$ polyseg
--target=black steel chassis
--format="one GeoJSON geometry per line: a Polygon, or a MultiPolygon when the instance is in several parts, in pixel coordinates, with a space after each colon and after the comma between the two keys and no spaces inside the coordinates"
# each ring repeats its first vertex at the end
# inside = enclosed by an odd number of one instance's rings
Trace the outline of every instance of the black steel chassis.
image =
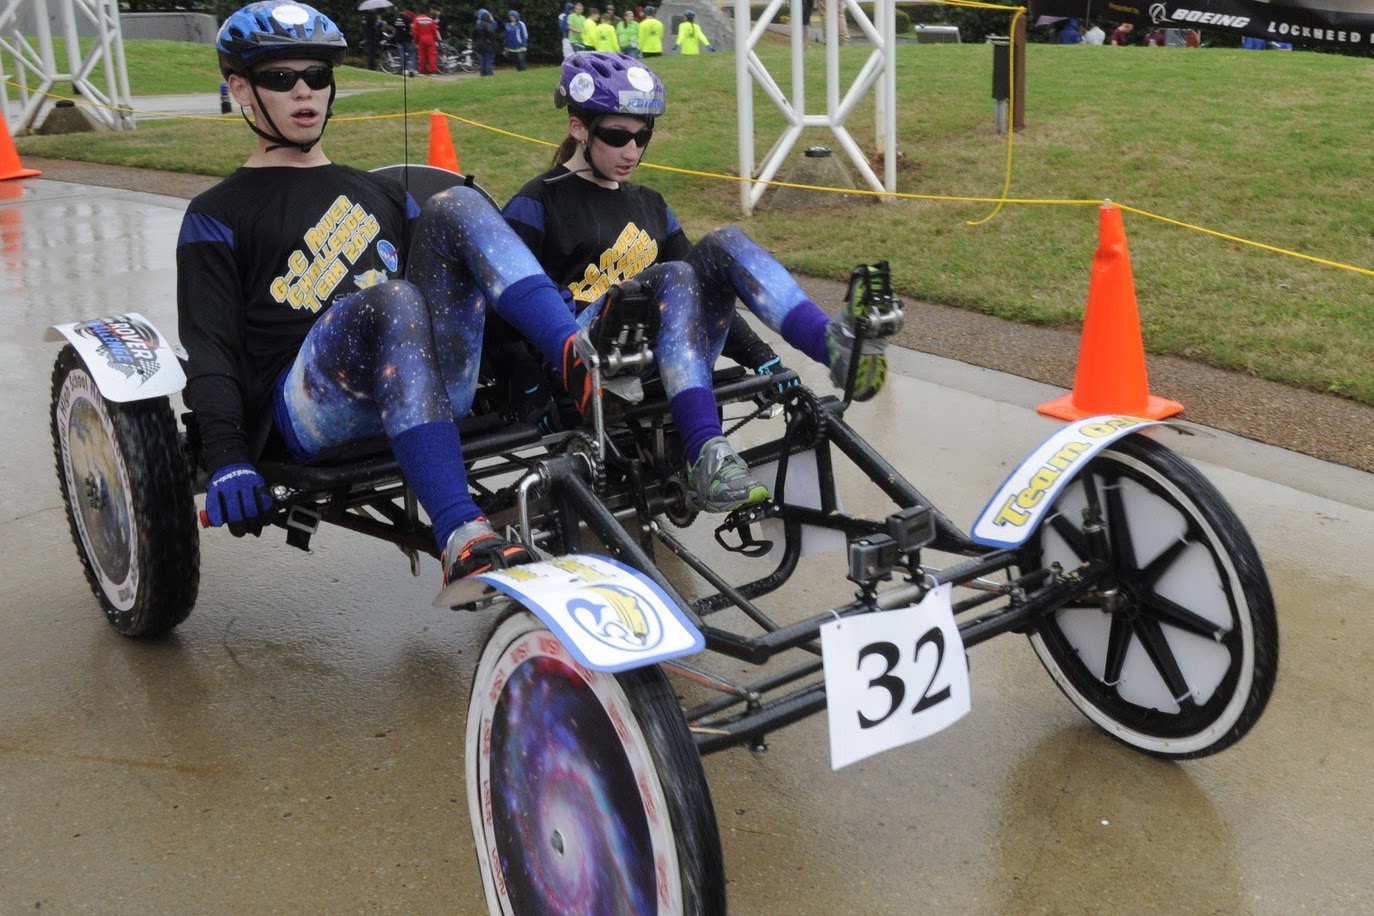
{"type": "MultiPolygon", "coordinates": [[[[665,668],[720,692],[719,698],[685,711],[701,753],[746,744],[759,749],[768,733],[825,709],[818,634],[821,623],[852,615],[909,605],[939,583],[972,586],[973,594],[954,605],[965,646],[1011,631],[1025,632],[1041,616],[1094,589],[1104,564],[1092,563],[1055,582],[1045,570],[1017,576],[1018,554],[976,545],[856,432],[843,417],[848,403],[836,397],[817,398],[806,387],[778,388],[795,376],[756,377],[738,370],[717,373],[715,393],[722,410],[781,413],[785,428],[777,439],[742,453],[751,466],[780,462],[773,500],[764,506],[723,517],[695,516],[686,505],[674,430],[663,399],[652,399],[625,410],[600,441],[593,431],[544,432],[540,427],[481,416],[464,424],[464,450],[477,500],[492,518],[504,521],[529,544],[551,554],[577,551],[590,536],[600,549],[653,578],[703,632],[708,651],[760,666],[790,651],[800,660],[751,684],[735,684],[687,663],[666,663],[665,668]],[[841,530],[851,542],[846,573],[856,586],[854,600],[794,623],[778,625],[754,601],[785,586],[799,564],[803,525],[841,530]],[[750,556],[765,553],[755,526],[769,518],[781,521],[784,535],[779,558],[752,580],[732,585],[668,529],[676,525],[716,523],[715,540],[724,549],[750,556]],[[840,512],[835,463],[840,455],[891,499],[893,512],[880,522],[840,512]],[[810,508],[786,500],[790,460],[808,450],[816,456],[822,506],[810,508]],[[689,602],[661,571],[655,557],[658,550],[670,551],[716,591],[689,602]],[[750,633],[712,625],[713,614],[734,607],[755,624],[750,633]],[[921,565],[924,548],[966,558],[940,571],[921,565]]],[[[389,452],[331,464],[312,466],[267,461],[260,465],[280,507],[273,521],[286,530],[289,542],[304,549],[322,522],[397,544],[418,574],[420,554],[436,555],[432,535],[389,452]]]]}

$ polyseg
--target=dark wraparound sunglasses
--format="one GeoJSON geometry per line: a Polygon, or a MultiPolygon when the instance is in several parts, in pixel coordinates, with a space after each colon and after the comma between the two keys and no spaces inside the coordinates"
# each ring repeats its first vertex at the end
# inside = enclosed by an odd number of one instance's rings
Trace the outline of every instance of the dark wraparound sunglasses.
{"type": "Polygon", "coordinates": [[[275,92],[287,92],[293,89],[298,80],[303,80],[310,90],[321,90],[329,86],[333,80],[332,67],[320,65],[300,70],[283,67],[266,68],[248,72],[249,81],[255,86],[275,92]]]}
{"type": "Polygon", "coordinates": [[[593,136],[609,146],[615,148],[621,148],[633,140],[641,149],[647,146],[653,136],[653,127],[645,127],[636,132],[622,128],[597,126],[593,132],[593,136]]]}

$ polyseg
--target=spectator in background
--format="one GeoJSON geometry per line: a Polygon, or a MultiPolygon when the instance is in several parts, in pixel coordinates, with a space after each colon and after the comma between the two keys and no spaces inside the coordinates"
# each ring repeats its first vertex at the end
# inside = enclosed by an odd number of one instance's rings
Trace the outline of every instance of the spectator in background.
{"type": "Polygon", "coordinates": [[[1113,46],[1126,46],[1134,43],[1134,25],[1130,22],[1123,22],[1112,32],[1109,43],[1113,46]]]}
{"type": "Polygon", "coordinates": [[[1100,46],[1104,44],[1106,37],[1102,29],[1093,23],[1089,23],[1089,27],[1084,34],[1083,39],[1084,43],[1090,45],[1100,46]]]}
{"type": "Polygon", "coordinates": [[[589,47],[593,50],[611,52],[619,50],[614,24],[608,14],[604,15],[594,8],[588,11],[588,19],[589,25],[584,26],[584,38],[590,42],[589,47]]]}
{"type": "Polygon", "coordinates": [[[715,50],[709,39],[695,21],[695,12],[689,9],[685,11],[683,21],[679,27],[676,38],[676,44],[681,54],[686,55],[699,55],[701,46],[705,46],[710,52],[715,50]]]}
{"type": "Polygon", "coordinates": [[[615,26],[617,40],[621,52],[632,58],[639,59],[641,55],[639,44],[640,40],[640,25],[631,10],[626,10],[622,18],[615,26]]]}
{"type": "Polygon", "coordinates": [[[513,60],[516,71],[527,71],[528,30],[524,22],[520,20],[519,12],[513,9],[508,12],[507,21],[504,32],[504,47],[506,54],[513,60]]]}
{"type": "Polygon", "coordinates": [[[377,70],[381,43],[384,33],[383,24],[374,11],[369,10],[365,12],[362,18],[362,36],[366,59],[367,70],[377,70]]]}
{"type": "Polygon", "coordinates": [[[644,8],[644,17],[639,26],[640,49],[643,58],[654,58],[662,55],[662,43],[664,31],[663,23],[656,18],[656,8],[651,5],[644,8]]]}
{"type": "Polygon", "coordinates": [[[1147,47],[1161,47],[1165,46],[1165,34],[1162,28],[1156,27],[1145,35],[1144,44],[1147,47]]]}
{"type": "Polygon", "coordinates": [[[1055,25],[1055,42],[1061,44],[1079,44],[1083,41],[1078,21],[1075,17],[1062,20],[1055,25]]]}
{"type": "Polygon", "coordinates": [[[494,59],[498,44],[495,21],[491,13],[485,9],[479,9],[477,13],[477,20],[472,33],[473,48],[478,57],[479,63],[479,72],[481,76],[494,76],[494,59]]]}
{"type": "Polygon", "coordinates": [[[411,24],[414,13],[409,11],[398,11],[391,23],[391,37],[401,58],[402,72],[407,76],[415,76],[417,68],[417,52],[411,24]]]}
{"type": "Polygon", "coordinates": [[[573,53],[586,49],[587,45],[584,36],[584,29],[587,18],[584,14],[584,8],[582,2],[573,2],[571,11],[568,15],[568,37],[573,53]]]}
{"type": "Polygon", "coordinates": [[[573,52],[570,36],[568,19],[574,8],[573,2],[567,2],[557,18],[557,27],[560,38],[561,54],[564,59],[570,57],[573,52]]]}
{"type": "Polygon", "coordinates": [[[437,47],[439,36],[439,22],[427,13],[420,13],[415,15],[411,25],[417,51],[418,73],[435,76],[438,72],[437,63],[437,47]]]}

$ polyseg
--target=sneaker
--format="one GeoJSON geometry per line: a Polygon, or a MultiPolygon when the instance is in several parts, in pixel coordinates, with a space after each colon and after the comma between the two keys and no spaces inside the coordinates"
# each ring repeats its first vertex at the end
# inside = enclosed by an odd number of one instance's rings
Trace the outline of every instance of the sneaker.
{"type": "Polygon", "coordinates": [[[535,559],[522,544],[512,544],[497,534],[485,517],[479,517],[457,529],[449,536],[446,547],[441,556],[441,561],[444,571],[444,585],[481,573],[531,562],[535,559]]]}
{"type": "MultiPolygon", "coordinates": [[[[866,337],[861,345],[853,394],[854,401],[866,401],[875,396],[882,388],[886,377],[887,365],[885,353],[886,342],[884,338],[866,337]]],[[[831,381],[838,388],[844,389],[847,383],[855,333],[847,320],[846,314],[842,313],[831,320],[827,328],[827,347],[829,356],[831,381]]]]}
{"type": "Polygon", "coordinates": [[[853,394],[853,400],[865,401],[877,394],[885,382],[887,366],[885,353],[886,335],[894,332],[901,322],[900,305],[892,295],[887,261],[876,265],[858,265],[851,273],[844,309],[827,326],[827,345],[832,381],[838,388],[845,389],[854,352],[855,327],[860,318],[895,308],[897,321],[879,334],[867,334],[859,352],[853,394]]]}
{"type": "Polygon", "coordinates": [[[700,508],[713,513],[727,513],[737,509],[762,503],[770,499],[769,489],[753,477],[751,471],[722,435],[709,440],[703,447],[697,461],[688,468],[688,494],[700,508]]]}
{"type": "Polygon", "coordinates": [[[585,362],[583,354],[588,351],[589,344],[586,339],[587,330],[583,328],[571,335],[565,343],[563,353],[562,377],[564,385],[580,415],[587,416],[592,398],[598,394],[593,388],[591,374],[585,362]]]}

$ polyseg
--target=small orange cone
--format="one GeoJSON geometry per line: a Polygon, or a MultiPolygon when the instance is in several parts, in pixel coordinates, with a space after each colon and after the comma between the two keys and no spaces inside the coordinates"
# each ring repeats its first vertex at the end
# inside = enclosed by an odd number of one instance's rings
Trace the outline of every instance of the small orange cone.
{"type": "Polygon", "coordinates": [[[431,114],[431,124],[428,165],[458,173],[462,173],[452,141],[446,118],[440,111],[436,110],[431,114]]]}
{"type": "Polygon", "coordinates": [[[1038,406],[1039,413],[1070,421],[1101,414],[1120,414],[1148,419],[1160,419],[1183,412],[1183,404],[1150,395],[1134,284],[1121,211],[1110,203],[1100,208],[1100,239],[1095,255],[1074,386],[1070,394],[1038,406]]]}
{"type": "Polygon", "coordinates": [[[6,123],[3,110],[3,98],[0,98],[0,180],[31,177],[43,174],[40,170],[23,168],[6,123]]]}

